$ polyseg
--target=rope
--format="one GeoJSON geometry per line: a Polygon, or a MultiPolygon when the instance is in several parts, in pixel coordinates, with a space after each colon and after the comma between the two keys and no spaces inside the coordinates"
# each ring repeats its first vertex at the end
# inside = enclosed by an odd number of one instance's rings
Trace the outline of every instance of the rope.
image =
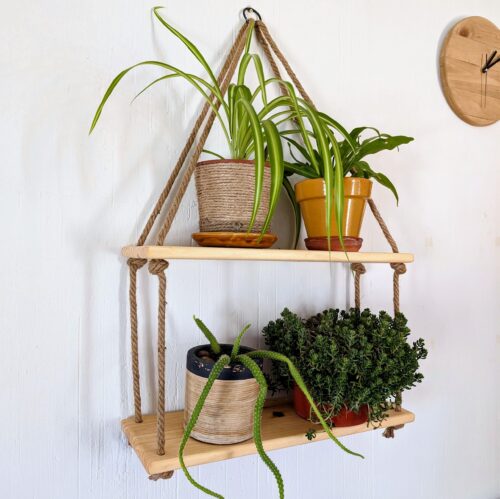
{"type": "MultiPolygon", "coordinates": [[[[212,109],[206,123],[188,167],[183,176],[181,182],[173,200],[169,208],[163,224],[158,234],[156,242],[157,245],[162,245],[176,215],[193,173],[200,156],[203,151],[204,145],[210,132],[216,116],[212,109]]],[[[230,52],[228,59],[232,58],[229,65],[225,81],[221,86],[221,94],[224,96],[228,88],[233,75],[244,48],[245,42],[245,35],[249,24],[245,24],[241,37],[237,39],[230,52]]]]}
{"type": "MultiPolygon", "coordinates": [[[[290,78],[301,95],[310,105],[314,107],[312,100],[307,93],[285,57],[270,34],[265,24],[260,20],[256,21],[256,25],[259,42],[265,41],[263,48],[266,55],[269,59],[269,61],[274,72],[273,62],[275,67],[276,65],[272,57],[269,58],[270,51],[269,46],[282,64],[290,78]]],[[[275,73],[276,77],[279,77],[279,71],[275,73]]]]}
{"type": "Polygon", "coordinates": [[[158,311],[158,325],[157,348],[157,439],[158,455],[165,455],[165,428],[165,363],[166,353],[165,330],[166,300],[166,278],[165,271],[168,267],[168,262],[164,260],[151,260],[149,264],[149,272],[158,276],[159,282],[158,311]]]}
{"type": "MultiPolygon", "coordinates": [[[[257,21],[255,30],[257,38],[261,46],[270,65],[272,71],[275,77],[280,80],[282,79],[281,74],[272,53],[270,46],[265,37],[263,31],[266,27],[262,21],[257,21]]],[[[281,83],[279,83],[280,89],[282,94],[286,96],[288,92],[285,86],[281,83]]]]}
{"type": "MultiPolygon", "coordinates": [[[[400,295],[399,280],[399,276],[406,273],[406,265],[403,263],[391,263],[390,266],[394,270],[393,281],[393,296],[394,314],[399,313],[400,311],[400,305],[399,301],[400,295]]],[[[368,203],[372,212],[392,250],[395,254],[399,252],[397,244],[391,234],[381,215],[372,199],[368,199],[368,203]]]]}
{"type": "Polygon", "coordinates": [[[129,266],[129,277],[130,281],[129,294],[130,313],[131,335],[131,354],[133,378],[134,407],[135,411],[135,420],[138,424],[142,422],[141,400],[140,389],[139,356],[138,351],[138,330],[137,307],[137,299],[136,295],[137,283],[137,271],[147,263],[146,259],[130,258],[127,262],[129,266]]]}
{"type": "Polygon", "coordinates": [[[168,479],[172,478],[174,471],[169,471],[165,472],[151,475],[149,476],[149,480],[156,481],[160,479],[168,479]]]}
{"type": "MultiPolygon", "coordinates": [[[[393,299],[394,313],[395,315],[400,312],[400,299],[399,276],[406,273],[406,265],[403,263],[391,263],[390,266],[394,270],[393,279],[393,299]]],[[[392,250],[394,254],[399,252],[397,244],[390,232],[375,204],[372,199],[368,199],[368,203],[372,212],[392,250]]],[[[394,431],[403,428],[404,425],[388,426],[382,435],[386,438],[394,438],[394,431]]],[[[402,393],[400,392],[396,394],[395,401],[395,412],[401,412],[402,397],[402,393]]]]}
{"type": "Polygon", "coordinates": [[[355,307],[359,310],[361,306],[360,303],[360,276],[366,273],[366,267],[361,263],[354,263],[350,265],[352,270],[355,274],[354,282],[355,292],[355,307]]]}

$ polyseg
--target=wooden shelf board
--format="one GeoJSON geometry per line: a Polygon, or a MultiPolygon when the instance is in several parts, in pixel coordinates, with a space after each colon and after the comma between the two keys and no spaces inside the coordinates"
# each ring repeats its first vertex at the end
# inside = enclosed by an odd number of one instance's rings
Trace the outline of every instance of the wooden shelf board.
{"type": "MultiPolygon", "coordinates": [[[[143,423],[136,423],[133,417],[122,421],[122,428],[130,444],[134,449],[149,475],[153,475],[181,468],[177,456],[180,441],[183,433],[183,411],[166,413],[165,430],[165,455],[161,456],[157,455],[156,438],[156,415],[145,415],[143,423]]],[[[297,416],[290,404],[283,404],[264,408],[262,430],[264,448],[268,451],[310,443],[305,434],[310,428],[317,428],[317,437],[310,442],[321,441],[329,438],[320,425],[316,425],[297,416]],[[285,415],[281,417],[273,416],[273,412],[281,412],[285,415]]],[[[185,451],[185,462],[187,466],[192,466],[230,459],[237,457],[255,454],[256,448],[252,439],[237,444],[227,445],[216,445],[203,443],[190,438],[185,451]]],[[[415,418],[413,413],[403,409],[399,412],[389,410],[389,417],[376,428],[364,424],[342,428],[333,428],[333,434],[338,437],[370,431],[374,429],[413,422],[415,418]]],[[[332,447],[336,446],[332,441],[332,447]]]]}
{"type": "Polygon", "coordinates": [[[230,248],[199,247],[163,246],[127,246],[122,249],[122,255],[129,258],[158,259],[172,260],[177,259],[202,260],[226,260],[271,261],[318,262],[383,263],[411,263],[414,259],[413,254],[409,253],[369,252],[335,252],[304,250],[278,249],[230,248]]]}

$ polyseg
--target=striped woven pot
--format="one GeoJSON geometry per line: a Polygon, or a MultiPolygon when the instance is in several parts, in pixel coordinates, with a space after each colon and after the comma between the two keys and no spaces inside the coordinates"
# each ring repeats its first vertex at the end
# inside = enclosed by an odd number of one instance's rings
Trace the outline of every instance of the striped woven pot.
{"type": "MultiPolygon", "coordinates": [[[[191,435],[194,439],[213,444],[232,444],[250,439],[253,434],[253,414],[259,390],[259,385],[247,368],[240,364],[232,364],[224,369],[212,387],[191,435]]],[[[184,426],[186,426],[213,367],[214,361],[202,355],[210,351],[210,345],[202,345],[190,349],[187,354],[186,384],[184,418],[184,426]]],[[[230,354],[233,345],[221,344],[222,352],[230,354]]],[[[240,353],[247,353],[253,349],[241,346],[240,353]]],[[[259,359],[254,359],[261,368],[263,362],[259,359]]]]}
{"type": "MultiPolygon", "coordinates": [[[[255,184],[255,177],[254,162],[250,160],[211,160],[198,163],[195,170],[195,178],[199,212],[200,232],[247,232],[252,213],[255,184]]],[[[261,201],[256,220],[251,232],[260,233],[264,223],[269,207],[271,176],[269,165],[265,166],[263,187],[261,201]]]]}

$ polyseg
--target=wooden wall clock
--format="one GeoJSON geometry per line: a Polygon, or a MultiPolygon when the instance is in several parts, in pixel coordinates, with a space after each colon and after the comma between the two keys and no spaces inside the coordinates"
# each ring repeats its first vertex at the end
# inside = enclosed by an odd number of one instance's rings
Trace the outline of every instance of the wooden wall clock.
{"type": "Polygon", "coordinates": [[[492,124],[500,119],[500,31],[494,23],[482,17],[474,16],[462,20],[452,27],[445,38],[441,51],[440,60],[440,74],[443,91],[448,102],[453,111],[464,121],[475,126],[484,126],[492,124]]]}

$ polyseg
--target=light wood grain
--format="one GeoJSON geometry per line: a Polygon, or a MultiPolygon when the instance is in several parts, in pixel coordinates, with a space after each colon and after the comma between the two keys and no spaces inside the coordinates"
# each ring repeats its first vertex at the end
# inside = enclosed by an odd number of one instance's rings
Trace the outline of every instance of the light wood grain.
{"type": "Polygon", "coordinates": [[[198,260],[218,260],[273,261],[320,262],[348,262],[353,263],[357,262],[370,263],[411,263],[414,259],[413,254],[407,253],[361,252],[337,252],[302,250],[268,249],[238,248],[191,247],[171,246],[127,246],[122,249],[122,255],[128,258],[161,259],[171,260],[175,259],[198,260]]]}
{"type": "MultiPolygon", "coordinates": [[[[241,380],[224,380],[216,379],[205,401],[204,406],[192,431],[192,437],[204,442],[215,444],[231,444],[244,441],[252,437],[253,429],[253,421],[254,409],[259,391],[259,385],[255,378],[241,380]]],[[[186,370],[186,378],[184,423],[187,424],[206,384],[208,379],[186,370]]]]}
{"type": "Polygon", "coordinates": [[[451,28],[442,46],[440,58],[441,80],[444,94],[452,110],[464,121],[475,126],[485,126],[494,123],[500,119],[500,63],[488,70],[486,94],[485,99],[485,76],[481,71],[486,54],[490,54],[495,50],[500,51],[500,30],[490,21],[482,17],[474,16],[462,20],[451,28]]]}
{"type": "MultiPolygon", "coordinates": [[[[159,456],[156,451],[156,417],[152,415],[144,416],[144,423],[136,423],[133,417],[122,421],[122,428],[130,444],[137,454],[147,472],[151,475],[173,470],[180,468],[177,454],[181,437],[183,433],[183,411],[166,413],[165,448],[165,455],[159,456]]],[[[264,448],[268,451],[329,439],[320,425],[316,425],[297,416],[290,405],[286,404],[277,406],[265,408],[262,421],[262,431],[264,448]],[[312,428],[317,429],[317,437],[311,441],[306,438],[305,433],[312,428]],[[275,414],[280,412],[284,415],[278,418],[275,414]]],[[[216,445],[204,443],[191,439],[186,447],[185,456],[185,462],[187,466],[193,466],[257,453],[252,439],[240,443],[229,445],[216,445]]],[[[390,411],[389,417],[378,427],[383,428],[388,426],[411,423],[415,418],[414,414],[404,409],[400,412],[390,411]]],[[[338,437],[370,431],[377,428],[363,424],[360,425],[333,429],[334,435],[338,437]]]]}

